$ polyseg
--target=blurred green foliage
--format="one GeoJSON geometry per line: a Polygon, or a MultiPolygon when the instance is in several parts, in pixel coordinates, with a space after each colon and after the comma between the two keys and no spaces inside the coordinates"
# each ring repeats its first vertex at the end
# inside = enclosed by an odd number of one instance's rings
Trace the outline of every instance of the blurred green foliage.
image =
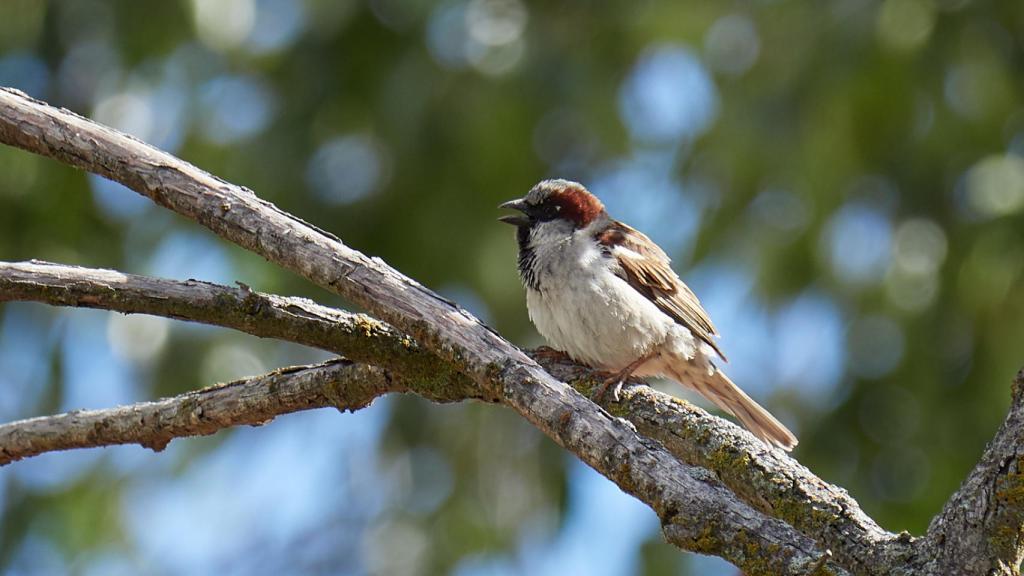
{"type": "MultiPolygon", "coordinates": [[[[1024,361],[1024,4],[1018,0],[744,0],[526,3],[516,0],[193,0],[188,2],[5,0],[0,20],[0,82],[133,133],[342,237],[462,304],[525,346],[540,343],[529,325],[515,269],[511,231],[495,223],[495,204],[521,195],[540,178],[559,175],[585,182],[603,197],[613,211],[672,249],[678,271],[696,287],[724,334],[734,376],[792,424],[802,440],[796,456],[821,477],[845,486],[888,529],[921,532],[977,459],[1001,420],[1009,398],[1009,379],[1024,361]]],[[[322,441],[314,455],[350,465],[339,498],[312,490],[304,498],[323,504],[307,533],[281,528],[287,546],[260,546],[262,532],[237,537],[249,547],[227,547],[215,567],[240,572],[472,573],[549,569],[573,515],[605,504],[574,497],[575,463],[513,414],[490,405],[437,406],[403,397],[370,408],[380,426],[355,459],[345,442],[322,441]]],[[[49,456],[0,470],[0,566],[14,573],[177,573],[151,556],[129,509],[157,492],[197,500],[218,454],[266,443],[276,428],[308,417],[319,435],[341,434],[339,419],[298,415],[264,429],[176,443],[166,455],[139,455],[140,448],[49,456]]],[[[146,399],[320,357],[294,347],[167,323],[135,325],[134,320],[15,304],[0,307],[0,415],[5,419],[146,399]],[[101,380],[124,384],[113,392],[94,392],[101,380]]],[[[0,260],[35,259],[232,283],[345,304],[129,193],[53,162],[0,148],[0,260]]],[[[701,570],[658,540],[651,515],[627,565],[647,574],[701,570]]],[[[602,574],[600,545],[590,556],[602,574]]],[[[258,511],[275,502],[244,501],[258,511]]]]}

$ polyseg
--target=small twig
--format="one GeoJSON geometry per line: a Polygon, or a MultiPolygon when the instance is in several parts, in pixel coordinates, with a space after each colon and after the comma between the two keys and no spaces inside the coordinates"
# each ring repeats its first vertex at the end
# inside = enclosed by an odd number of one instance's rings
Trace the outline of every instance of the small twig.
{"type": "Polygon", "coordinates": [[[259,376],[210,387],[166,399],[101,410],[82,410],[12,422],[0,425],[0,465],[52,451],[126,444],[136,444],[160,452],[173,438],[212,434],[229,427],[243,425],[263,425],[281,414],[332,406],[340,410],[355,411],[367,406],[381,394],[405,391],[402,381],[390,379],[383,370],[338,359],[317,365],[285,368],[259,376]]]}

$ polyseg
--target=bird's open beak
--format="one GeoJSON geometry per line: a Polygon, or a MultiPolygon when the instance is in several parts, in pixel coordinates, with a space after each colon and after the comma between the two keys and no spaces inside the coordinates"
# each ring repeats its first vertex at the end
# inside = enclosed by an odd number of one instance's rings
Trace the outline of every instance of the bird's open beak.
{"type": "MultiPolygon", "coordinates": [[[[499,221],[519,227],[524,226],[529,226],[531,221],[527,215],[523,214],[500,216],[499,221]]],[[[501,209],[510,209],[519,211],[525,213],[527,210],[527,203],[522,199],[517,199],[503,203],[498,207],[501,209]]]]}

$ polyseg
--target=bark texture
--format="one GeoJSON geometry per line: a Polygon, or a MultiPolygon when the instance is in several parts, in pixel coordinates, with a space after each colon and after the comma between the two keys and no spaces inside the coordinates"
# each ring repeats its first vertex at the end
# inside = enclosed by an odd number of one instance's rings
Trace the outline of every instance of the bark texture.
{"type": "Polygon", "coordinates": [[[922,556],[931,559],[927,566],[930,574],[1018,574],[1024,555],[1024,369],[1017,373],[1012,389],[1012,404],[1008,416],[986,449],[981,460],[929,527],[925,541],[927,551],[922,556]]]}

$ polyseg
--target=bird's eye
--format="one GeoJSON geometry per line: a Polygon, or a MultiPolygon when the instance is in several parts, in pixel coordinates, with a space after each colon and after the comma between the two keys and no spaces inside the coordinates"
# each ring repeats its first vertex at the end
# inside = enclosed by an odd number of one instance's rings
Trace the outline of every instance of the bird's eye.
{"type": "Polygon", "coordinates": [[[538,206],[535,215],[535,219],[539,221],[548,221],[553,220],[559,217],[563,207],[559,205],[551,203],[545,203],[538,206]]]}

